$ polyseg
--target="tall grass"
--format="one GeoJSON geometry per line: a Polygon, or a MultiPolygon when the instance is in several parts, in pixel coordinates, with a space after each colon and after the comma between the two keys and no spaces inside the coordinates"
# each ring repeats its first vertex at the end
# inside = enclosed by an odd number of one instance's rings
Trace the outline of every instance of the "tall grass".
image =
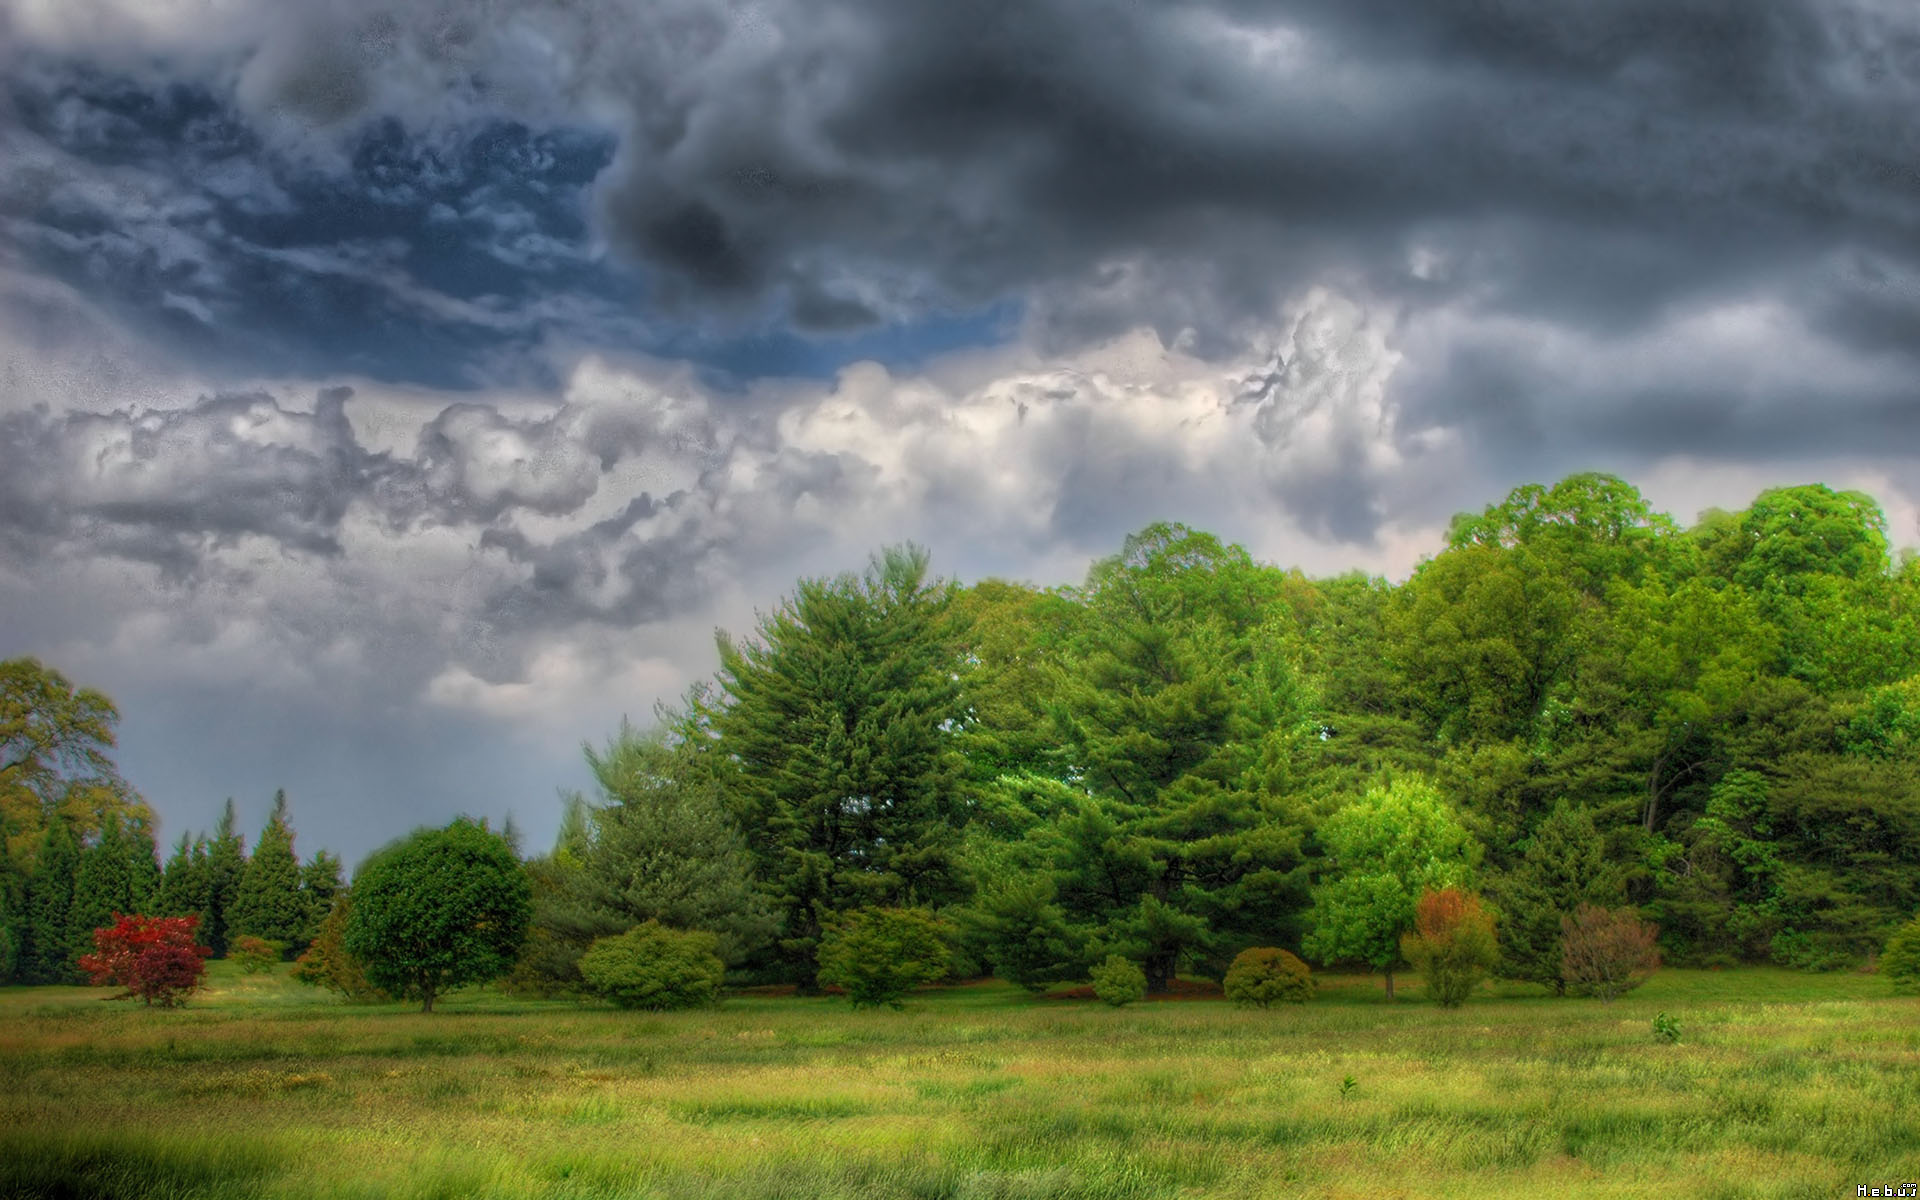
{"type": "Polygon", "coordinates": [[[469,992],[428,1017],[401,1006],[346,1007],[276,977],[244,977],[216,965],[208,992],[177,1012],[103,1002],[84,988],[0,992],[0,1196],[187,1198],[1041,1197],[1358,1196],[1830,1196],[1912,1176],[1920,1164],[1920,1001],[1891,998],[1877,978],[1770,971],[1668,972],[1613,1006],[1494,987],[1456,1011],[1419,1003],[1416,987],[1388,1006],[1375,979],[1331,979],[1310,1006],[1246,1012],[1217,1003],[1152,1003],[1119,1010],[1088,1002],[1036,999],[996,984],[923,993],[903,1013],[850,1011],[841,1000],[743,997],[710,1011],[652,1016],[469,992]],[[1678,1044],[1657,1042],[1649,1023],[1662,1010],[1681,1022],[1678,1044]]]}

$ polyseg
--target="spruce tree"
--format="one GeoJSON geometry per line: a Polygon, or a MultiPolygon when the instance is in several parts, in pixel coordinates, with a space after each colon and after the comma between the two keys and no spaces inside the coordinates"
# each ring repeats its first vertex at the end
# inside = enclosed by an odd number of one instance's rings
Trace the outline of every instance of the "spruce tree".
{"type": "Polygon", "coordinates": [[[246,865],[244,841],[237,830],[234,802],[229,797],[207,854],[208,890],[209,899],[206,943],[216,958],[225,956],[230,936],[231,912],[246,865]]]}
{"type": "Polygon", "coordinates": [[[308,929],[308,910],[301,892],[301,876],[293,846],[293,834],[288,817],[288,803],[283,790],[276,792],[274,806],[254,852],[241,875],[229,919],[229,937],[254,936],[289,947],[302,940],[308,929]]]}
{"type": "MultiPolygon", "coordinates": [[[[19,977],[26,922],[26,875],[5,848],[4,840],[0,840],[0,984],[15,982],[19,977]]],[[[4,836],[4,828],[0,828],[0,837],[4,836]]]]}
{"type": "Polygon", "coordinates": [[[76,983],[80,977],[70,951],[69,929],[80,850],[64,817],[56,811],[49,816],[28,888],[26,934],[23,949],[23,978],[30,983],[76,983]]]}
{"type": "Polygon", "coordinates": [[[73,898],[68,924],[69,947],[74,956],[94,952],[93,931],[114,926],[116,914],[131,915],[140,913],[148,896],[141,894],[147,880],[139,860],[143,853],[151,863],[150,842],[128,830],[118,813],[107,813],[98,836],[81,852],[75,879],[73,898]]]}
{"type": "Polygon", "coordinates": [[[200,919],[195,938],[205,946],[211,921],[211,879],[208,862],[208,846],[204,834],[191,839],[184,833],[177,843],[163,873],[157,909],[160,916],[195,916],[200,919]]]}

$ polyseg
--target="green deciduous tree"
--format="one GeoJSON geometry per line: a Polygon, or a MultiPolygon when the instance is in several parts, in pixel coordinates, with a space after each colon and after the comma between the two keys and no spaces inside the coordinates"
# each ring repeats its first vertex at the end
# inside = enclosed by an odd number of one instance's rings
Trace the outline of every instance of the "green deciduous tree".
{"type": "Polygon", "coordinates": [[[352,884],[353,898],[344,943],[373,984],[395,995],[420,998],[423,1012],[431,1012],[436,999],[453,988],[495,979],[510,969],[526,935],[531,909],[530,889],[524,868],[502,837],[463,817],[442,829],[423,829],[375,853],[358,870],[352,884]]]}
{"type": "Polygon", "coordinates": [[[1429,782],[1404,775],[1375,788],[1323,821],[1316,835],[1326,854],[1322,882],[1316,887],[1304,950],[1322,963],[1361,962],[1385,973],[1387,997],[1393,998],[1393,973],[1401,958],[1400,936],[1414,925],[1418,898],[1425,890],[1461,886],[1470,883],[1481,852],[1455,813],[1429,782]]]}

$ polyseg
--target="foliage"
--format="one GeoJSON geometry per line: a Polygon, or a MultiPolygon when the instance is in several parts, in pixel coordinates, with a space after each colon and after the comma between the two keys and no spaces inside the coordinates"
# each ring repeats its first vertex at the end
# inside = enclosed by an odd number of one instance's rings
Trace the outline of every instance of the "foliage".
{"type": "Polygon", "coordinates": [[[442,829],[423,829],[375,853],[361,866],[352,883],[353,899],[344,939],[345,948],[363,967],[369,982],[395,995],[421,999],[423,1012],[431,1012],[436,998],[452,988],[496,979],[510,969],[526,935],[532,905],[526,872],[504,838],[469,819],[461,817],[442,829]]]}
{"type": "Polygon", "coordinates": [[[244,973],[252,975],[261,973],[280,960],[284,947],[274,942],[250,935],[242,935],[234,941],[229,952],[229,960],[236,962],[244,973]]]}
{"type": "Polygon", "coordinates": [[[208,928],[204,939],[217,959],[225,956],[231,932],[232,911],[246,866],[244,840],[238,832],[234,801],[228,798],[208,849],[207,864],[209,903],[208,928]]]}
{"type": "Polygon", "coordinates": [[[107,753],[115,744],[113,727],[120,715],[110,699],[92,688],[76,688],[58,671],[46,667],[32,657],[0,661],[0,786],[25,786],[46,797],[56,794],[62,781],[77,778],[114,778],[115,769],[107,753]]]}
{"type": "Polygon", "coordinates": [[[145,1004],[171,1007],[179,1004],[200,985],[207,950],[194,940],[195,917],[154,917],[114,914],[113,925],[93,931],[94,953],[78,959],[94,986],[119,986],[126,990],[121,998],[139,997],[145,1004]]]}
{"type": "Polygon", "coordinates": [[[738,964],[769,941],[775,923],[765,900],[754,888],[755,864],[708,763],[690,745],[671,743],[662,731],[643,735],[624,723],[602,751],[585,748],[586,761],[599,787],[595,803],[578,796],[568,798],[571,817],[552,858],[535,867],[535,926],[520,970],[526,984],[552,991],[575,983],[578,959],[589,944],[650,920],[674,928],[712,931],[723,961],[738,964]]]}
{"type": "Polygon", "coordinates": [[[1560,954],[1562,934],[1561,920],[1583,903],[1610,906],[1625,902],[1626,867],[1612,859],[1590,810],[1576,807],[1563,798],[1534,827],[1515,866],[1490,882],[1489,889],[1500,910],[1499,934],[1502,977],[1526,980],[1564,991],[1560,954]]]}
{"type": "Polygon", "coordinates": [[[306,902],[301,893],[301,875],[294,849],[294,839],[285,791],[277,791],[269,818],[239,878],[227,916],[227,935],[231,942],[245,935],[289,945],[302,939],[310,922],[306,902]]]}
{"type": "Polygon", "coordinates": [[[1119,555],[1094,564],[1083,586],[1067,594],[1077,610],[1066,624],[1047,711],[1067,756],[1067,771],[1088,791],[1087,801],[1047,832],[1058,905],[1087,938],[1138,958],[1152,991],[1164,991],[1182,963],[1213,962],[1258,936],[1295,935],[1306,901],[1305,812],[1284,781],[1296,747],[1307,735],[1309,701],[1287,638],[1268,624],[1269,604],[1285,590],[1282,573],[1255,565],[1245,550],[1179,525],[1157,523],[1129,537],[1119,555]]]}
{"type": "Polygon", "coordinates": [[[844,988],[855,1007],[903,1007],[903,996],[918,986],[947,976],[952,958],[952,931],[947,923],[925,909],[869,907],[840,915],[827,927],[819,952],[819,982],[844,988]]]}
{"type": "Polygon", "coordinates": [[[80,851],[64,818],[56,813],[47,825],[26,892],[26,919],[20,957],[23,982],[48,984],[78,982],[71,924],[80,851]]]}
{"type": "Polygon", "coordinates": [[[1889,979],[1896,994],[1909,994],[1920,993],[1920,915],[1897,928],[1889,937],[1878,964],[1880,973],[1889,979]]]}
{"type": "Polygon", "coordinates": [[[292,973],[293,978],[304,984],[328,988],[350,1002],[371,1002],[390,999],[389,994],[368,979],[364,967],[347,949],[345,940],[351,914],[352,896],[350,889],[343,888],[336,893],[330,910],[307,949],[296,960],[292,973]]]}
{"type": "Polygon", "coordinates": [[[1235,957],[1223,980],[1224,995],[1238,1005],[1265,1008],[1276,1002],[1303,1004],[1313,996],[1314,986],[1308,965],[1290,952],[1275,948],[1248,948],[1235,957]]]}
{"type": "Polygon", "coordinates": [[[685,1009],[715,1003],[725,975],[725,965],[718,953],[718,937],[705,931],[675,930],[650,920],[618,936],[597,939],[580,959],[580,971],[591,990],[622,1008],[657,1010],[685,1009]]]}
{"type": "Polygon", "coordinates": [[[956,740],[965,713],[953,587],[930,577],[926,552],[910,547],[882,551],[863,576],[802,580],[791,598],[761,620],[756,638],[737,642],[723,634],[718,639],[721,664],[717,691],[696,703],[684,718],[688,739],[713,761],[756,862],[778,924],[769,966],[806,990],[816,985],[822,934],[835,915],[865,906],[937,905],[964,898],[954,858],[966,790],[956,740]]]}
{"type": "Polygon", "coordinates": [[[1098,999],[1109,1005],[1118,1007],[1142,1000],[1147,993],[1147,976],[1139,965],[1120,955],[1114,954],[1108,956],[1093,969],[1090,977],[1093,991],[1098,999]]]}
{"type": "Polygon", "coordinates": [[[68,917],[67,952],[75,958],[93,945],[93,930],[113,923],[117,912],[145,912],[150,906],[159,876],[151,841],[142,829],[128,829],[117,812],[108,812],[98,835],[80,854],[74,877],[72,905],[68,917]]]}
{"type": "Polygon", "coordinates": [[[974,920],[983,935],[994,974],[1037,994],[1049,984],[1081,976],[1084,968],[1084,944],[1055,901],[1054,885],[1047,875],[1029,874],[1014,877],[982,893],[974,912],[974,920]]]}
{"type": "Polygon", "coordinates": [[[1486,910],[1479,897],[1455,888],[1425,891],[1416,905],[1415,929],[1402,936],[1402,954],[1425,977],[1427,994],[1443,1007],[1459,1007],[1500,960],[1493,914],[1486,910]]]}
{"type": "Polygon", "coordinates": [[[1643,984],[1659,964],[1656,927],[1641,920],[1630,908],[1608,909],[1583,904],[1571,915],[1563,919],[1562,969],[1569,987],[1577,994],[1596,996],[1606,1003],[1643,984]]]}
{"type": "Polygon", "coordinates": [[[1662,1011],[1653,1018],[1651,1029],[1656,1040],[1668,1044],[1677,1043],[1681,1037],[1681,1029],[1676,1019],[1662,1011]]]}
{"type": "Polygon", "coordinates": [[[1322,963],[1361,962],[1385,972],[1387,995],[1393,996],[1393,973],[1401,954],[1400,935],[1414,925],[1417,900],[1423,891],[1463,885],[1470,879],[1481,852],[1452,809],[1427,780],[1404,775],[1376,787],[1323,821],[1316,835],[1326,851],[1325,881],[1316,888],[1304,950],[1322,963]]]}

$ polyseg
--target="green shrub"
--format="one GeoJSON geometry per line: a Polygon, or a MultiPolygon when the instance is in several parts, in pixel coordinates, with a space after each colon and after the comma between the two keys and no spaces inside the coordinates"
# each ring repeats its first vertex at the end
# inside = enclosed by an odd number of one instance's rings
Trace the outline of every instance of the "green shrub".
{"type": "Polygon", "coordinates": [[[1143,999],[1146,993],[1146,976],[1140,966],[1119,955],[1110,955],[1092,971],[1091,981],[1095,995],[1105,1003],[1118,1007],[1143,999]]]}
{"type": "Polygon", "coordinates": [[[952,957],[951,935],[946,923],[927,910],[904,908],[865,908],[841,915],[825,932],[819,949],[819,982],[844,988],[856,1008],[884,1006],[903,1008],[903,997],[915,987],[947,976],[952,957]]]}
{"type": "Polygon", "coordinates": [[[235,939],[229,948],[228,958],[238,964],[243,973],[251,975],[264,971],[280,960],[283,945],[250,934],[235,939]]]}
{"type": "Polygon", "coordinates": [[[1288,951],[1267,946],[1243,950],[1232,962],[1223,981],[1225,996],[1239,1005],[1265,1008],[1276,1002],[1303,1004],[1313,995],[1314,985],[1308,965],[1288,951]]]}
{"type": "Polygon", "coordinates": [[[714,1003],[724,979],[725,967],[717,952],[719,938],[710,932],[673,930],[650,920],[618,936],[596,940],[580,959],[580,971],[590,989],[623,1008],[661,1010],[690,1008],[714,1003]]]}
{"type": "Polygon", "coordinates": [[[1678,1042],[1682,1034],[1678,1021],[1663,1011],[1653,1019],[1652,1030],[1656,1040],[1669,1044],[1678,1042]]]}
{"type": "Polygon", "coordinates": [[[1896,994],[1920,993],[1920,915],[1901,927],[1890,936],[1879,962],[1880,971],[1890,980],[1896,994]]]}

